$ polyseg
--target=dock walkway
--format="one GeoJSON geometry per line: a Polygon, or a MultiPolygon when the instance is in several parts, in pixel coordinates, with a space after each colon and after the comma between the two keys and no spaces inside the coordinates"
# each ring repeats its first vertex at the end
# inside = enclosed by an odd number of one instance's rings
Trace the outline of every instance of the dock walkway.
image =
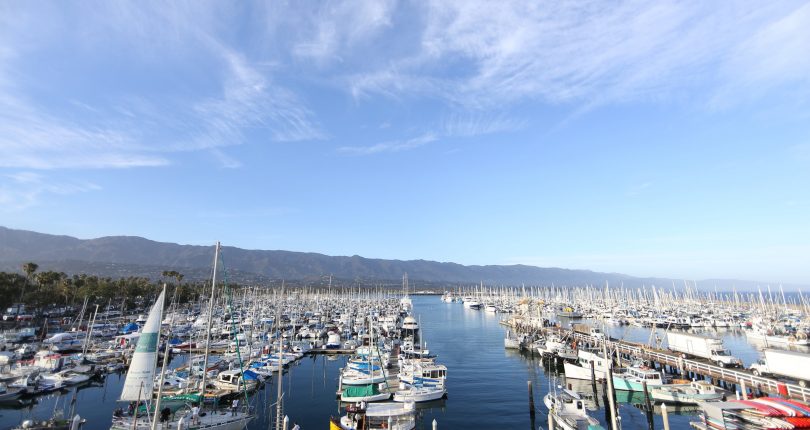
{"type": "Polygon", "coordinates": [[[641,359],[657,365],[660,369],[667,365],[673,370],[678,370],[684,375],[688,375],[690,371],[695,376],[710,377],[713,382],[723,381],[726,385],[731,385],[735,390],[737,385],[744,385],[748,388],[768,393],[780,393],[780,389],[790,397],[807,401],[810,397],[810,388],[783,382],[776,379],[762,376],[756,376],[746,369],[737,369],[721,367],[716,365],[693,359],[683,358],[679,354],[666,350],[658,350],[645,345],[611,338],[606,340],[589,335],[557,327],[548,327],[546,331],[554,332],[560,335],[566,335],[575,339],[580,342],[592,345],[600,345],[605,340],[608,349],[617,351],[623,360],[641,359]]]}

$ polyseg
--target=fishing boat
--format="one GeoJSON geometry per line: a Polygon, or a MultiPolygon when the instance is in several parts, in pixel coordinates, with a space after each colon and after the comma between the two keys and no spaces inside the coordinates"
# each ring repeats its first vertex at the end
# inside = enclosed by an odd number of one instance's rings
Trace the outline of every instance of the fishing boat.
{"type": "Polygon", "coordinates": [[[616,390],[635,391],[643,391],[643,383],[646,382],[646,385],[650,388],[664,385],[663,375],[660,371],[642,366],[630,366],[623,372],[619,369],[614,370],[612,382],[616,390]]]}
{"type": "Polygon", "coordinates": [[[702,402],[713,401],[719,401],[724,399],[725,393],[720,390],[706,381],[694,381],[689,384],[667,384],[650,389],[650,395],[654,401],[660,402],[686,404],[698,404],[702,402]]]}
{"type": "Polygon", "coordinates": [[[565,306],[558,309],[556,313],[558,317],[573,319],[579,319],[583,317],[582,313],[569,306],[565,306]]]}
{"type": "Polygon", "coordinates": [[[584,401],[576,391],[561,389],[560,391],[548,393],[544,398],[544,404],[549,410],[550,421],[553,425],[555,429],[570,430],[605,430],[600,425],[598,420],[588,415],[584,401]]]}
{"type": "Polygon", "coordinates": [[[796,346],[810,346],[810,339],[805,332],[799,331],[788,333],[781,333],[777,330],[772,329],[762,325],[754,324],[751,330],[745,332],[746,336],[749,341],[764,343],[765,345],[772,344],[776,344],[796,346]]]}
{"type": "Polygon", "coordinates": [[[567,379],[574,379],[591,380],[591,365],[593,365],[593,375],[596,380],[604,380],[607,376],[608,369],[610,364],[610,360],[606,359],[597,351],[583,349],[577,351],[578,358],[576,363],[564,362],[564,372],[567,379]]]}
{"type": "Polygon", "coordinates": [[[557,335],[551,335],[546,338],[542,351],[539,347],[538,350],[542,355],[548,355],[557,356],[565,360],[576,361],[578,360],[578,352],[557,335]]]}

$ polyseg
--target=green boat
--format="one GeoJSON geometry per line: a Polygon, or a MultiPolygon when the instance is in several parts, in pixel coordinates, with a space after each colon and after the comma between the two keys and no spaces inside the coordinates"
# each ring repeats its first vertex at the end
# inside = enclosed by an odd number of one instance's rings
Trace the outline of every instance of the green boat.
{"type": "Polygon", "coordinates": [[[615,369],[612,380],[615,390],[634,391],[643,391],[643,382],[646,382],[648,390],[658,386],[664,385],[663,376],[661,372],[657,370],[644,367],[637,367],[633,366],[627,368],[624,372],[616,373],[615,369]]]}

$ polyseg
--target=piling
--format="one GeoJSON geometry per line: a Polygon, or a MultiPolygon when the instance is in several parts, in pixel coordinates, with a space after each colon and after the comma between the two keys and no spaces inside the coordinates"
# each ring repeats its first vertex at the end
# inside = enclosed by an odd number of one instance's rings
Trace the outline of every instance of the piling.
{"type": "Polygon", "coordinates": [[[661,412],[663,423],[664,430],[670,430],[668,418],[667,406],[664,402],[661,406],[661,412]]]}
{"type": "Polygon", "coordinates": [[[740,380],[741,384],[740,386],[741,388],[741,392],[743,400],[748,400],[747,388],[744,380],[740,380]]]}
{"type": "Polygon", "coordinates": [[[597,388],[595,374],[595,368],[594,361],[591,361],[590,364],[591,378],[591,382],[594,400],[596,404],[597,407],[599,407],[597,391],[597,388]]]}
{"type": "Polygon", "coordinates": [[[608,401],[608,405],[611,410],[612,426],[613,430],[619,430],[620,428],[618,422],[618,409],[616,405],[616,401],[612,378],[613,379],[612,368],[608,367],[607,376],[608,401]]]}
{"type": "Polygon", "coordinates": [[[646,414],[648,425],[648,430],[654,430],[653,411],[650,399],[647,383],[646,381],[642,381],[642,387],[645,400],[646,408],[646,414]]]}
{"type": "Polygon", "coordinates": [[[529,412],[531,417],[535,417],[535,407],[533,394],[533,390],[532,381],[530,380],[529,379],[528,384],[529,406],[529,412]]]}
{"type": "Polygon", "coordinates": [[[554,430],[554,421],[552,411],[549,411],[548,416],[548,430],[554,430]]]}
{"type": "Polygon", "coordinates": [[[438,429],[438,425],[436,419],[433,419],[432,424],[432,430],[436,430],[438,429]]]}
{"type": "Polygon", "coordinates": [[[608,395],[607,383],[606,379],[602,380],[603,397],[603,401],[605,413],[605,420],[608,424],[608,427],[611,428],[612,418],[612,412],[609,406],[608,395]]]}

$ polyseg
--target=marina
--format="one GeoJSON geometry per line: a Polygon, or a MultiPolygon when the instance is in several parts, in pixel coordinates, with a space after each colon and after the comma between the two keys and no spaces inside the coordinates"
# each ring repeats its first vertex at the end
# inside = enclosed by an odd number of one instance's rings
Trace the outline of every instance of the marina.
{"type": "MultiPolygon", "coordinates": [[[[239,306],[234,306],[234,293],[215,300],[210,330],[192,308],[184,313],[166,304],[168,315],[161,317],[164,337],[154,350],[166,351],[166,371],[153,373],[153,403],[159,398],[170,411],[164,426],[193,425],[192,421],[208,428],[263,428],[297,424],[302,428],[332,427],[353,429],[359,427],[432,428],[433,420],[442,428],[458,428],[474,422],[507,428],[573,428],[582,423],[612,428],[606,392],[613,390],[622,428],[649,428],[662,420],[661,411],[668,408],[667,420],[673,429],[698,424],[705,403],[775,395],[803,402],[810,393],[799,381],[755,373],[747,368],[767,358],[747,335],[745,308],[762,309],[762,305],[718,301],[716,313],[730,312],[735,327],[660,327],[655,321],[676,320],[667,316],[644,316],[643,301],[627,302],[622,310],[609,312],[597,301],[572,300],[572,295],[595,295],[594,289],[482,290],[482,286],[440,296],[409,294],[406,276],[402,290],[332,291],[238,289],[239,306]],[[663,343],[685,335],[690,342],[702,339],[711,347],[704,358],[672,350],[663,343]],[[192,416],[193,406],[200,404],[212,412],[207,420],[221,416],[221,425],[192,416]],[[535,389],[527,411],[526,382],[535,389]],[[235,419],[230,406],[234,400],[243,400],[235,419]],[[199,387],[203,383],[208,387],[201,403],[199,387]],[[613,324],[617,314],[631,320],[613,324]],[[712,357],[720,351],[734,359],[712,357]],[[590,303],[589,308],[562,303],[590,303]],[[204,333],[219,333],[208,340],[204,333]]],[[[10,350],[33,352],[34,359],[9,362],[3,373],[8,389],[0,424],[11,427],[58,418],[70,421],[78,416],[84,429],[131,428],[138,415],[119,411],[138,342],[122,342],[120,333],[76,344],[77,352],[55,352],[52,345],[83,338],[69,333],[50,336],[51,342],[19,344],[10,350]],[[29,372],[36,363],[51,366],[50,372],[29,372]]],[[[795,321],[794,335],[803,329],[799,303],[766,304],[769,310],[779,309],[773,319],[795,321]]],[[[159,418],[144,404],[138,428],[151,428],[151,420],[159,418]]],[[[145,316],[135,314],[128,319],[141,320],[140,337],[149,323],[145,316]]],[[[684,298],[670,297],[674,309],[684,298]]],[[[132,322],[124,318],[117,323],[122,328],[132,322]]],[[[806,360],[805,352],[788,352],[806,360]]],[[[794,350],[801,345],[777,345],[794,350]]],[[[703,354],[704,349],[693,349],[691,354],[703,354]]]]}

